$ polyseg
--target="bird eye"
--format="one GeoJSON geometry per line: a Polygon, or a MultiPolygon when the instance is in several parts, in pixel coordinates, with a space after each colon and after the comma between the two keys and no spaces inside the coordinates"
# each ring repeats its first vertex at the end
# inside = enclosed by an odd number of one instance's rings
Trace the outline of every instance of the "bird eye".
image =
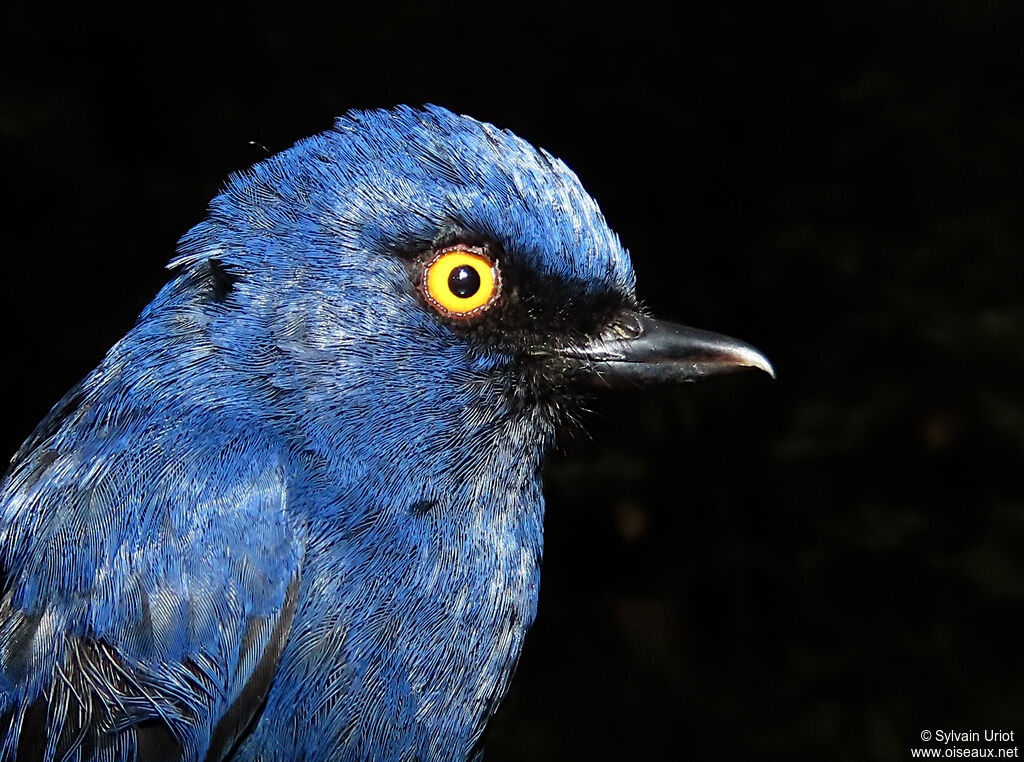
{"type": "Polygon", "coordinates": [[[481,249],[462,245],[442,249],[424,267],[419,287],[425,299],[444,316],[458,318],[468,318],[487,310],[496,300],[500,291],[501,281],[497,265],[484,255],[481,249]]]}

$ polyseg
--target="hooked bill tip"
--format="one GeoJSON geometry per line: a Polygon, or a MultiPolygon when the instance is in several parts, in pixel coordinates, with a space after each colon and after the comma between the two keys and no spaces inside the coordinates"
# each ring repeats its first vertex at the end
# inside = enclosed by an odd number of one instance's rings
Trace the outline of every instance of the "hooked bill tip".
{"type": "Polygon", "coordinates": [[[739,347],[733,350],[736,365],[758,369],[768,374],[772,379],[776,379],[776,373],[774,368],[770,361],[761,353],[752,347],[739,347]]]}

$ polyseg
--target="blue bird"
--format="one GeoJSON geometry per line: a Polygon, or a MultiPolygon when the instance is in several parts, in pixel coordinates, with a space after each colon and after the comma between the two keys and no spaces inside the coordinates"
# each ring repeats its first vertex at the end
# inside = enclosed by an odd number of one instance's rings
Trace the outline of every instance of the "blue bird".
{"type": "Polygon", "coordinates": [[[358,112],[231,179],[202,222],[183,237],[167,284],[100,364],[59,402],[17,452],[0,488],[0,760],[131,761],[465,760],[479,754],[482,730],[505,693],[536,609],[542,549],[541,461],[583,384],[689,380],[743,366],[772,370],[762,355],[743,342],[654,320],[637,305],[631,260],[567,165],[509,133],[436,107],[358,112]]]}

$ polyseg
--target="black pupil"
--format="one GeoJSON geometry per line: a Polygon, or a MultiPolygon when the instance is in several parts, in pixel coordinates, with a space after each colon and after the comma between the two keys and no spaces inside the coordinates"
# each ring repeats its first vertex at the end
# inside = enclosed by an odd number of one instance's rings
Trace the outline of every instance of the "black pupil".
{"type": "Polygon", "coordinates": [[[449,276],[448,283],[450,289],[453,294],[460,298],[468,298],[474,295],[480,289],[481,283],[480,276],[476,269],[468,265],[461,265],[453,270],[449,276]]]}

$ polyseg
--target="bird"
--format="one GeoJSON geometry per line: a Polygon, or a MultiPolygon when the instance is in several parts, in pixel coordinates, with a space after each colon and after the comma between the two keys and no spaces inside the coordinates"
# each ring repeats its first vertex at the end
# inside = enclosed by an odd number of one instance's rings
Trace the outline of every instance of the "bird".
{"type": "Polygon", "coordinates": [[[0,760],[259,762],[480,759],[484,727],[504,697],[537,608],[543,538],[541,463],[591,387],[686,382],[747,367],[775,374],[764,354],[737,339],[657,320],[639,303],[630,256],[567,164],[506,130],[431,105],[348,112],[331,127],[230,177],[202,220],[181,238],[165,285],[98,365],[57,403],[12,458],[0,488],[0,760]]]}

